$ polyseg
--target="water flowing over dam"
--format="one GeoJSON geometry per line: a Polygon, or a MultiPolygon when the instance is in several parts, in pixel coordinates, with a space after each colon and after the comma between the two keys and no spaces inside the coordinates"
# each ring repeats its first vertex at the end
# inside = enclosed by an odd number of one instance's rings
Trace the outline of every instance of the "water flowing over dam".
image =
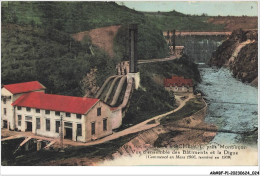
{"type": "Polygon", "coordinates": [[[208,111],[207,115],[205,119],[206,123],[213,124],[217,126],[219,130],[231,130],[238,133],[218,133],[212,141],[221,144],[240,144],[257,146],[258,116],[258,93],[257,88],[247,85],[232,77],[231,73],[228,69],[224,68],[219,69],[209,68],[200,68],[202,79],[201,85],[200,83],[197,88],[203,92],[207,101],[208,105],[208,111]]]}
{"type": "Polygon", "coordinates": [[[176,35],[176,45],[184,46],[184,53],[191,57],[192,61],[196,63],[202,63],[200,62],[208,63],[208,62],[211,58],[212,54],[223,41],[228,37],[223,35],[218,36],[212,35],[203,36],[189,35],[180,36],[182,35],[176,35]]]}

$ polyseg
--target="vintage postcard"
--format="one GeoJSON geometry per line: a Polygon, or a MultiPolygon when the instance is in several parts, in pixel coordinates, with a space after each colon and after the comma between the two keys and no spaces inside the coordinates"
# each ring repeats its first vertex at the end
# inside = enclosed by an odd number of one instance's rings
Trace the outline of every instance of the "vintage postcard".
{"type": "MultiPolygon", "coordinates": [[[[252,1],[97,1],[1,1],[1,164],[3,169],[7,166],[184,166],[258,166],[258,1],[252,1]]],[[[226,171],[214,170],[206,174],[217,175],[259,175],[259,169],[226,171]]]]}

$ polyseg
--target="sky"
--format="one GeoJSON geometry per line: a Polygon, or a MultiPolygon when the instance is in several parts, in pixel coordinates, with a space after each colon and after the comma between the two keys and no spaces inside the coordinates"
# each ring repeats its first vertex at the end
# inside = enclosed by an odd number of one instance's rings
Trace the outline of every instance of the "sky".
{"type": "MultiPolygon", "coordinates": [[[[152,1],[124,1],[123,4],[129,8],[133,8],[138,11],[170,11],[174,10],[185,14],[191,14],[200,15],[203,13],[205,13],[211,16],[215,16],[219,15],[224,16],[230,15],[231,16],[240,16],[244,15],[251,16],[257,16],[258,14],[258,5],[256,1],[211,1],[213,2],[205,1],[152,1]]],[[[121,5],[123,1],[117,1],[118,4],[121,5]]]]}

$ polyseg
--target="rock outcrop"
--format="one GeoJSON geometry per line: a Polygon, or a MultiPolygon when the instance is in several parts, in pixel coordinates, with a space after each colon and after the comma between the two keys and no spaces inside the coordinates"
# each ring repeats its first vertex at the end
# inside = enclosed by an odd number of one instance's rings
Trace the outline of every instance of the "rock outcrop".
{"type": "Polygon", "coordinates": [[[257,86],[258,70],[258,32],[253,30],[248,31],[244,31],[240,29],[241,30],[236,30],[232,32],[231,36],[219,46],[217,50],[213,54],[213,56],[210,62],[210,65],[220,67],[225,66],[229,67],[233,74],[233,76],[245,83],[250,83],[255,86],[257,86]]]}
{"type": "Polygon", "coordinates": [[[92,68],[88,74],[87,72],[87,75],[82,79],[81,84],[81,88],[84,94],[84,97],[94,97],[94,96],[97,92],[99,90],[99,86],[97,85],[96,78],[97,69],[95,67],[93,70],[92,68]]]}

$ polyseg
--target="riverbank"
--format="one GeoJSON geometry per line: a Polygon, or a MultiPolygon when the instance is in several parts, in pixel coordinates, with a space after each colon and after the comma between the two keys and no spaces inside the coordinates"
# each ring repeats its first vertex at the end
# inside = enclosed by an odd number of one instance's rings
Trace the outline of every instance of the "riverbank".
{"type": "Polygon", "coordinates": [[[216,133],[217,127],[214,125],[205,123],[204,120],[206,115],[207,109],[207,105],[205,101],[201,98],[195,98],[190,100],[190,102],[195,103],[201,103],[202,107],[194,113],[188,116],[183,112],[186,112],[186,108],[189,107],[189,102],[180,110],[185,109],[181,112],[178,111],[170,116],[165,117],[160,120],[160,125],[151,129],[142,132],[121,147],[120,147],[118,151],[113,154],[112,157],[108,157],[103,161],[97,164],[101,164],[106,163],[105,165],[116,163],[116,165],[125,165],[125,163],[118,164],[116,161],[129,156],[134,156],[138,153],[146,151],[146,150],[163,148],[172,149],[177,145],[206,145],[215,137],[216,133]],[[167,117],[172,120],[164,123],[167,117]]]}
{"type": "Polygon", "coordinates": [[[245,83],[249,83],[252,85],[257,87],[258,83],[258,30],[243,30],[239,29],[241,30],[236,30],[232,32],[231,36],[225,41],[221,44],[213,54],[210,64],[214,66],[221,67],[225,66],[229,68],[232,72],[234,77],[240,80],[245,83]]]}

